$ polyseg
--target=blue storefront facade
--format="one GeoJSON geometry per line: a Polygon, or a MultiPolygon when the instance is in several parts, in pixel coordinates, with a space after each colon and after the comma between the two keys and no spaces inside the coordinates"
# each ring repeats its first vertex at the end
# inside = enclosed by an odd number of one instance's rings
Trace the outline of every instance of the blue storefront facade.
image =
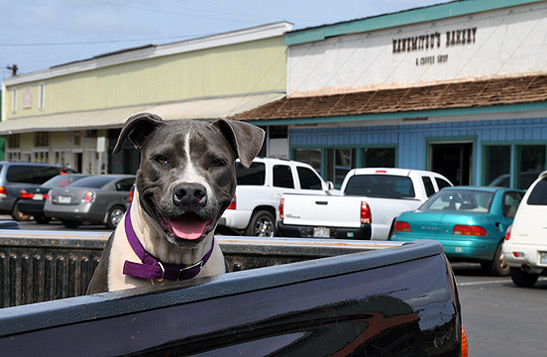
{"type": "MultiPolygon", "coordinates": [[[[340,184],[341,172],[335,178],[327,172],[327,159],[329,150],[345,151],[345,155],[352,164],[339,162],[342,170],[354,167],[369,167],[386,166],[425,170],[435,170],[437,165],[433,160],[437,150],[444,146],[452,148],[452,157],[460,153],[461,157],[449,159],[455,170],[462,170],[449,178],[456,184],[473,185],[485,185],[496,183],[506,186],[525,188],[531,183],[525,172],[533,172],[536,178],[540,171],[545,169],[545,159],[547,155],[547,117],[536,118],[491,120],[477,120],[462,122],[450,122],[430,124],[400,125],[310,129],[291,129],[290,136],[291,158],[311,162],[298,153],[314,150],[319,153],[322,161],[319,167],[323,176],[340,184]],[[383,161],[369,160],[368,151],[384,152],[389,157],[383,161]]],[[[449,172],[444,171],[444,175],[451,176],[449,172]]]]}

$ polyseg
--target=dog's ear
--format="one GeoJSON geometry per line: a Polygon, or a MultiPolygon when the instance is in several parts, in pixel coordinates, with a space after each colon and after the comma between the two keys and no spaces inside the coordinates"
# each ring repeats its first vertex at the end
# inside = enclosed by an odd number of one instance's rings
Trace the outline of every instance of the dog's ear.
{"type": "Polygon", "coordinates": [[[223,119],[220,119],[211,124],[215,127],[217,127],[227,140],[242,164],[248,168],[253,160],[258,154],[262,147],[265,135],[264,130],[254,125],[243,122],[223,119]]]}
{"type": "Polygon", "coordinates": [[[159,115],[148,113],[139,113],[128,118],[119,136],[116,144],[112,153],[115,155],[119,153],[123,147],[124,142],[127,137],[134,143],[138,150],[140,150],[146,137],[157,127],[165,124],[165,121],[159,115]]]}

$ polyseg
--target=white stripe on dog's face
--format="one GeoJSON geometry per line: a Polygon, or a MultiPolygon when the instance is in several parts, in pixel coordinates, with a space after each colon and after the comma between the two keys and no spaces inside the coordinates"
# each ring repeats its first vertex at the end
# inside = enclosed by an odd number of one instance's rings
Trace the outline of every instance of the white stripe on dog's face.
{"type": "Polygon", "coordinates": [[[209,194],[212,193],[212,189],[205,177],[201,175],[192,160],[191,150],[190,145],[190,133],[186,133],[185,136],[184,148],[186,160],[187,160],[181,178],[177,181],[188,183],[198,183],[204,186],[209,194]]]}

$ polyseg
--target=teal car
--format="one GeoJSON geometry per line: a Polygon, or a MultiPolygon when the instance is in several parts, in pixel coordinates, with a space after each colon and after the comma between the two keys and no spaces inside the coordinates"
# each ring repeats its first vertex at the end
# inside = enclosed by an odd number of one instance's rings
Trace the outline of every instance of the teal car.
{"type": "Polygon", "coordinates": [[[501,249],[503,240],[506,230],[512,222],[525,191],[498,187],[482,187],[460,186],[458,187],[446,187],[428,199],[424,204],[414,211],[402,213],[397,219],[394,225],[394,234],[390,239],[394,241],[412,241],[420,239],[429,239],[439,241],[443,246],[446,254],[449,259],[454,261],[458,260],[479,262],[492,275],[504,276],[509,274],[509,268],[504,259],[501,249]]]}

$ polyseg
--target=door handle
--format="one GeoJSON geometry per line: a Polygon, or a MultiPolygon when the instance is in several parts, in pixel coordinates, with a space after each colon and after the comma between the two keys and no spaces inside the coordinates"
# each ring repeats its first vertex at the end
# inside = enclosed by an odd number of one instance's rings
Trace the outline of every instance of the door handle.
{"type": "Polygon", "coordinates": [[[318,205],[328,205],[328,201],[315,201],[315,204],[318,205]]]}

